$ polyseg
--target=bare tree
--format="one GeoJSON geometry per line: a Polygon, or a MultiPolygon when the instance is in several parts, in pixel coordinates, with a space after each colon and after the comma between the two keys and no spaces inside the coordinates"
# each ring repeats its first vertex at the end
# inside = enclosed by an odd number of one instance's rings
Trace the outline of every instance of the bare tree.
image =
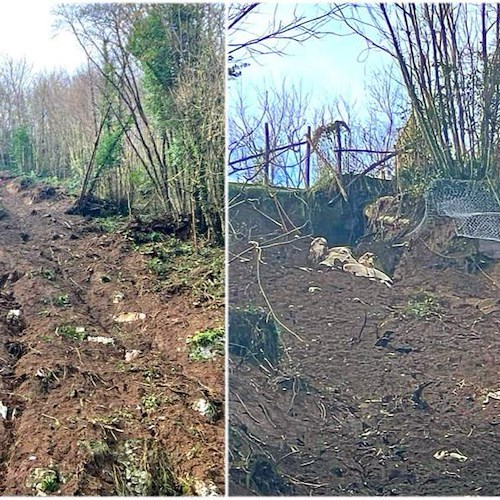
{"type": "Polygon", "coordinates": [[[489,175],[498,175],[498,168],[494,162],[499,139],[500,102],[497,97],[500,83],[500,6],[496,4],[473,5],[460,3],[448,4],[401,4],[350,6],[335,13],[351,31],[364,38],[369,46],[383,51],[393,57],[399,68],[402,80],[408,94],[417,125],[430,151],[434,163],[430,167],[432,175],[481,179],[489,175]]]}
{"type": "Polygon", "coordinates": [[[291,186],[301,185],[300,166],[304,160],[304,148],[297,147],[272,153],[265,159],[261,157],[253,158],[254,155],[259,155],[267,149],[273,151],[285,145],[303,143],[307,129],[307,119],[309,104],[309,96],[299,87],[288,85],[284,79],[279,88],[274,87],[258,93],[257,102],[250,107],[247,106],[245,96],[239,93],[229,113],[229,161],[251,156],[248,161],[239,162],[230,167],[230,174],[237,178],[248,180],[267,180],[272,184],[291,186]]]}
{"type": "Polygon", "coordinates": [[[239,4],[233,3],[228,6],[228,42],[229,74],[234,77],[240,75],[242,68],[249,65],[249,61],[254,61],[261,56],[268,54],[278,54],[285,55],[288,46],[293,43],[301,44],[312,38],[320,38],[332,32],[330,27],[332,14],[342,9],[342,5],[318,4],[267,4],[263,3],[239,4]]]}

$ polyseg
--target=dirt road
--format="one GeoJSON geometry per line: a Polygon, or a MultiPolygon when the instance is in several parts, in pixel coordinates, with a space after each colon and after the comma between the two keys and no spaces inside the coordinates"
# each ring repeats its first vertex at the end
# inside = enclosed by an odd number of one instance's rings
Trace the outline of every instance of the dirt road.
{"type": "Polygon", "coordinates": [[[147,267],[147,260],[124,234],[105,234],[91,221],[65,213],[72,201],[51,188],[31,188],[23,190],[14,179],[0,184],[0,203],[3,208],[0,221],[0,396],[2,414],[0,418],[0,493],[4,495],[30,495],[38,492],[68,495],[203,493],[204,489],[224,491],[224,423],[220,409],[223,398],[223,358],[197,362],[189,358],[186,338],[200,330],[221,326],[223,319],[222,307],[196,307],[187,293],[166,293],[147,267]],[[211,402],[217,413],[205,417],[199,410],[200,400],[211,402]]]}

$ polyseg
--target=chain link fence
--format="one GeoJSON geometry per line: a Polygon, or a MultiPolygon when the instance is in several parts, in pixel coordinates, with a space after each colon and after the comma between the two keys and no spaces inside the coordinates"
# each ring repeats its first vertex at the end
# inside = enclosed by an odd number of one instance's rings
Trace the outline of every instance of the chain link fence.
{"type": "Polygon", "coordinates": [[[448,217],[454,220],[458,236],[470,238],[490,240],[500,242],[500,197],[499,190],[489,182],[484,181],[434,180],[426,192],[426,217],[448,217]]]}

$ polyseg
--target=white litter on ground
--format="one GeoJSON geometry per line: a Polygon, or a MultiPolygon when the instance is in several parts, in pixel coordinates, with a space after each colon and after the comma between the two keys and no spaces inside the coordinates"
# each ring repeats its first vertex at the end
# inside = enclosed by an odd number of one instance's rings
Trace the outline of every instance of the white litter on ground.
{"type": "Polygon", "coordinates": [[[91,342],[95,342],[105,344],[110,344],[114,345],[115,341],[113,338],[101,336],[87,336],[87,341],[91,342]]]}
{"type": "Polygon", "coordinates": [[[0,416],[5,420],[7,419],[8,409],[8,407],[3,404],[4,403],[0,401],[0,416]]]}
{"type": "Polygon", "coordinates": [[[113,316],[113,320],[116,322],[121,323],[133,322],[139,320],[143,320],[147,317],[144,313],[134,312],[124,312],[113,316]]]}

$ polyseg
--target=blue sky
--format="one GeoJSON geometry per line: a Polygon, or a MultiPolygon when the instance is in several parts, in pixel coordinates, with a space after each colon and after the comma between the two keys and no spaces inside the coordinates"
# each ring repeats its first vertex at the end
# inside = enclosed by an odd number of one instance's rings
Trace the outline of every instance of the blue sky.
{"type": "MultiPolygon", "coordinates": [[[[389,62],[388,56],[378,51],[366,52],[366,44],[360,37],[352,35],[339,36],[327,35],[322,38],[308,40],[302,44],[290,43],[285,50],[287,55],[266,54],[258,57],[256,61],[250,61],[251,66],[243,69],[243,76],[229,84],[229,108],[238,93],[243,93],[249,101],[253,100],[256,94],[271,86],[279,87],[284,78],[289,85],[300,86],[310,97],[312,108],[322,108],[335,98],[340,96],[350,103],[357,103],[359,110],[363,112],[367,98],[366,86],[372,76],[372,71],[389,62]]],[[[271,3],[263,6],[263,12],[254,18],[256,23],[265,26],[264,15],[272,16],[274,11],[271,3]]],[[[295,4],[281,5],[278,15],[286,16],[287,10],[291,12],[295,4]]],[[[334,20],[328,28],[341,33],[342,27],[334,20]]],[[[306,12],[312,12],[313,6],[309,4],[301,4],[300,9],[306,12]]]]}
{"type": "MultiPolygon", "coordinates": [[[[344,26],[338,21],[332,20],[326,29],[336,34],[328,34],[321,38],[312,38],[301,44],[290,42],[285,50],[287,55],[270,54],[260,55],[254,60],[249,59],[250,67],[243,68],[241,77],[228,82],[228,112],[240,123],[238,107],[241,99],[245,106],[247,115],[261,116],[258,97],[273,89],[299,88],[308,96],[309,106],[303,113],[304,123],[315,128],[323,123],[331,123],[337,120],[343,120],[353,127],[351,138],[355,141],[357,147],[367,147],[379,150],[391,146],[385,143],[387,136],[387,116],[377,111],[374,116],[372,108],[378,108],[378,103],[371,94],[369,86],[384,80],[374,75],[376,71],[390,67],[392,63],[390,56],[377,49],[367,50],[367,44],[360,36],[347,34],[344,26]],[[349,108],[350,116],[343,105],[338,109],[334,104],[342,99],[349,108]],[[365,133],[372,136],[366,140],[362,138],[365,133]]],[[[230,135],[230,160],[236,160],[263,148],[263,124],[259,124],[249,140],[243,139],[240,147],[235,149],[233,141],[242,136],[240,131],[230,135]]],[[[275,4],[265,4],[257,15],[248,17],[247,31],[257,34],[266,29],[268,19],[273,17],[275,4]]],[[[373,161],[373,156],[353,155],[352,164],[364,168],[373,161]]],[[[296,4],[281,5],[276,13],[281,18],[288,19],[296,4]]],[[[299,11],[311,15],[316,8],[314,4],[299,4],[299,11]]],[[[385,107],[393,112],[400,112],[399,103],[391,100],[385,107]]],[[[303,126],[292,142],[303,140],[305,130],[303,126]]],[[[278,145],[291,143],[283,134],[278,145]]],[[[282,163],[294,164],[293,159],[282,158],[282,163]]],[[[249,37],[248,32],[237,35],[243,40],[249,37]]],[[[237,167],[251,166],[251,162],[241,163],[237,167]]],[[[394,69],[392,75],[397,78],[400,73],[394,69]]]]}

